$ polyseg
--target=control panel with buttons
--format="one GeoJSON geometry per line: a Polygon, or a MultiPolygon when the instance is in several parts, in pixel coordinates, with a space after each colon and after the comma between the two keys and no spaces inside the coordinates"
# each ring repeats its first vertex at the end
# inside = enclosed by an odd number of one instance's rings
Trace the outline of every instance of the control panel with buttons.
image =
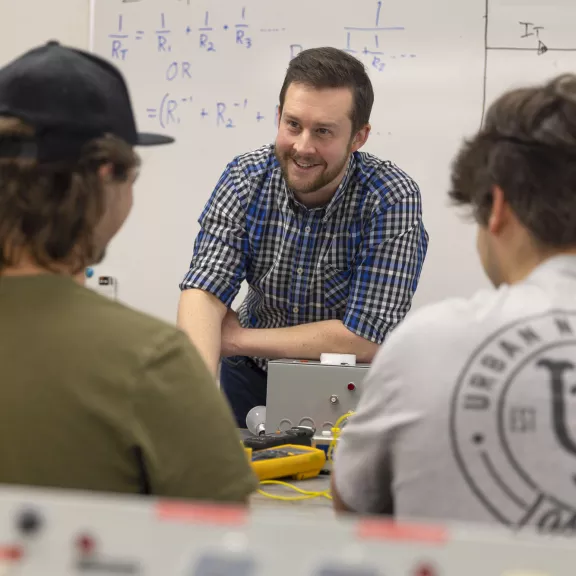
{"type": "Polygon", "coordinates": [[[281,432],[295,426],[307,425],[316,429],[319,436],[331,437],[333,427],[340,417],[355,410],[362,393],[363,382],[368,373],[370,364],[342,365],[324,364],[319,361],[287,359],[279,359],[268,362],[268,372],[265,428],[267,433],[281,432]]]}
{"type": "Polygon", "coordinates": [[[330,515],[305,515],[293,509],[247,508],[190,502],[166,501],[148,498],[99,495],[88,493],[2,487],[0,491],[0,574],[24,576],[132,575],[139,576],[295,576],[573,576],[576,563],[576,548],[569,538],[545,538],[525,532],[518,534],[488,527],[434,526],[405,523],[395,524],[386,519],[351,517],[336,519],[330,515]]]}

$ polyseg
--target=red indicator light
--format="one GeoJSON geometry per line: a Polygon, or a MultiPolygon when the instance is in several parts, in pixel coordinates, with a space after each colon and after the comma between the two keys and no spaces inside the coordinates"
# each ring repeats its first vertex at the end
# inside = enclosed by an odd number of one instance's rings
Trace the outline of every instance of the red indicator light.
{"type": "Polygon", "coordinates": [[[22,548],[18,546],[2,546],[0,549],[0,560],[10,561],[14,562],[22,559],[24,554],[22,548]]]}
{"type": "Polygon", "coordinates": [[[437,572],[429,565],[422,565],[415,570],[414,576],[437,576],[437,572]]]}
{"type": "Polygon", "coordinates": [[[94,552],[95,546],[95,541],[91,536],[87,535],[82,535],[77,538],[76,545],[78,549],[81,553],[86,555],[94,552]]]}

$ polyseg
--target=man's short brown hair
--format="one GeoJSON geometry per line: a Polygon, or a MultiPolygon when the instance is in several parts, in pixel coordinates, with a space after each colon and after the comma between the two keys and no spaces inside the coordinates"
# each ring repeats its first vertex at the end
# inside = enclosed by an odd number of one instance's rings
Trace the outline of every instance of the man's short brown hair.
{"type": "Polygon", "coordinates": [[[466,141],[453,163],[450,197],[455,204],[470,206],[477,221],[482,225],[486,225],[491,211],[493,187],[498,185],[503,191],[505,198],[520,221],[540,244],[555,247],[567,247],[576,244],[576,75],[567,74],[557,77],[544,85],[512,90],[501,96],[489,109],[484,126],[474,139],[466,141]]]}
{"type": "Polygon", "coordinates": [[[330,47],[324,47],[304,50],[291,60],[280,92],[279,103],[280,113],[283,109],[286,93],[289,86],[294,83],[300,83],[316,89],[339,88],[349,88],[353,95],[353,108],[351,112],[352,130],[354,134],[369,122],[371,112],[374,100],[374,94],[372,84],[363,64],[357,59],[344,51],[330,47]]]}

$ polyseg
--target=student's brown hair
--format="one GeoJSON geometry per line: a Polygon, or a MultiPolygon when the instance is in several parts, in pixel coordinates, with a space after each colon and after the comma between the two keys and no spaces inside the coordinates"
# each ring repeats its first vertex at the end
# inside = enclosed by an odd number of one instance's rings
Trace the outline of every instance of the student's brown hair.
{"type": "MultiPolygon", "coordinates": [[[[94,140],[85,145],[78,161],[71,165],[39,165],[35,160],[8,158],[0,158],[0,270],[15,263],[21,250],[25,249],[37,265],[53,271],[56,264],[70,266],[73,273],[79,273],[97,257],[94,232],[104,213],[104,189],[97,170],[106,162],[112,165],[114,178],[121,180],[128,178],[130,169],[138,165],[138,158],[130,145],[111,136],[94,140]]],[[[34,130],[19,119],[0,117],[0,136],[34,136],[34,130]]]]}
{"type": "Polygon", "coordinates": [[[540,244],[553,247],[564,247],[576,245],[576,75],[566,74],[557,77],[543,85],[512,90],[501,96],[489,109],[484,126],[476,137],[466,142],[453,162],[450,197],[455,204],[469,206],[476,220],[482,225],[486,225],[491,211],[493,186],[497,185],[501,188],[507,201],[518,218],[540,244]]]}

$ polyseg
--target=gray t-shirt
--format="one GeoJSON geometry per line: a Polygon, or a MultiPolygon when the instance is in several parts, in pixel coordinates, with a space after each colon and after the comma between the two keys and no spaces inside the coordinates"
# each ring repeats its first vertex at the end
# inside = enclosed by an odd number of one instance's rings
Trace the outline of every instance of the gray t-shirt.
{"type": "Polygon", "coordinates": [[[531,524],[546,533],[576,534],[576,256],[561,256],[546,261],[521,283],[479,293],[471,300],[451,299],[413,313],[392,335],[380,350],[370,370],[358,409],[343,430],[335,455],[335,484],[345,504],[362,513],[387,513],[393,509],[396,516],[423,519],[497,523],[515,529],[531,524]]]}

